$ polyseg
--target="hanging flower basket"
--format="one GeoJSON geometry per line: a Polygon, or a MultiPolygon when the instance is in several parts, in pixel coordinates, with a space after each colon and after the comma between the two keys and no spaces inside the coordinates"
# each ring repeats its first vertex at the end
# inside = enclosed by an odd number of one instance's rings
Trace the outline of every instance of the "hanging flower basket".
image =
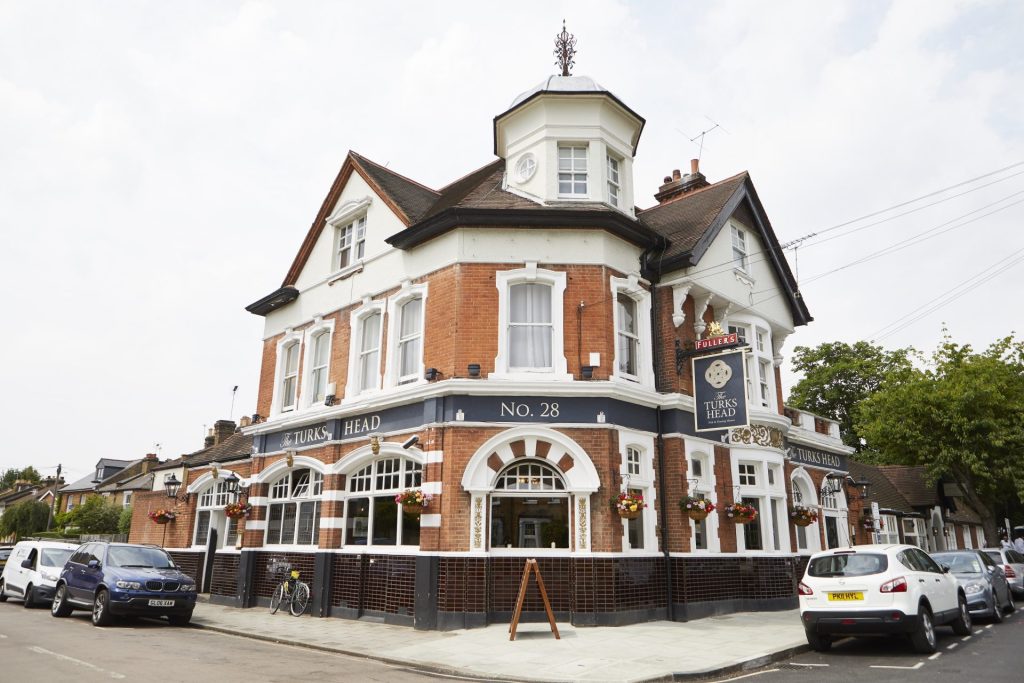
{"type": "Polygon", "coordinates": [[[612,500],[612,505],[621,519],[636,519],[641,515],[642,511],[647,505],[643,498],[642,494],[633,492],[622,492],[617,497],[612,500]]]}
{"type": "Polygon", "coordinates": [[[395,503],[403,507],[403,513],[413,516],[419,516],[433,497],[429,494],[425,494],[421,489],[409,489],[395,496],[395,503]]]}
{"type": "Polygon", "coordinates": [[[753,506],[742,503],[730,503],[724,506],[723,511],[727,519],[737,524],[745,524],[754,521],[757,516],[757,510],[753,506]]]}
{"type": "Polygon", "coordinates": [[[158,509],[158,510],[150,512],[148,516],[154,522],[161,525],[166,524],[172,521],[176,518],[176,514],[174,511],[165,509],[158,509]]]}
{"type": "Polygon", "coordinates": [[[796,525],[802,527],[806,527],[818,521],[818,515],[817,511],[804,506],[797,505],[792,508],[790,512],[790,520],[796,525]]]}
{"type": "Polygon", "coordinates": [[[238,519],[247,518],[251,515],[252,506],[248,503],[235,502],[227,504],[224,508],[225,515],[231,519],[238,519]]]}
{"type": "Polygon", "coordinates": [[[707,518],[710,513],[717,508],[711,501],[699,496],[686,496],[680,500],[680,509],[691,519],[695,521],[701,521],[707,518]]]}

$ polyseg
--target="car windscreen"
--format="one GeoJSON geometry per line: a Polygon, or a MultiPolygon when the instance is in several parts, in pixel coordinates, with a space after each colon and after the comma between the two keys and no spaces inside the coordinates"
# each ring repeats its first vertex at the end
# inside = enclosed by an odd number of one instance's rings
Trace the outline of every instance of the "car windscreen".
{"type": "Polygon", "coordinates": [[[974,574],[983,572],[980,560],[972,554],[937,554],[932,555],[933,559],[941,565],[949,567],[951,573],[958,574],[974,574]]]}
{"type": "Polygon", "coordinates": [[[812,559],[809,564],[807,574],[812,577],[841,577],[863,576],[885,572],[888,566],[888,560],[885,554],[867,553],[845,553],[819,557],[812,559]]]}
{"type": "Polygon", "coordinates": [[[158,548],[125,546],[110,546],[107,559],[109,565],[117,567],[155,568],[159,569],[174,568],[174,563],[166,552],[158,548]]]}
{"type": "Polygon", "coordinates": [[[42,550],[40,562],[41,566],[56,567],[63,567],[74,550],[68,549],[51,548],[42,550]]]}

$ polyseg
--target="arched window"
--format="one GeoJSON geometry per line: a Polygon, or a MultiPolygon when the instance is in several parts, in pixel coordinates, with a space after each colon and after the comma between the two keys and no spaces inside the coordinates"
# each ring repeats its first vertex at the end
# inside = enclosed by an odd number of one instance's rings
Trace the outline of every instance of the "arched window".
{"type": "Polygon", "coordinates": [[[408,489],[422,487],[422,465],[406,458],[391,457],[376,460],[348,477],[347,486],[348,496],[345,509],[345,544],[358,545],[419,545],[420,516],[402,510],[395,500],[396,495],[408,489]]]}
{"type": "Polygon", "coordinates": [[[823,481],[820,499],[823,511],[823,519],[826,545],[828,549],[850,545],[849,536],[847,505],[846,497],[842,485],[836,486],[836,482],[841,482],[841,478],[827,476],[823,481]]]}
{"type": "MultiPolygon", "coordinates": [[[[794,506],[801,506],[813,510],[817,510],[817,498],[814,493],[813,481],[804,469],[797,469],[792,473],[791,478],[792,501],[794,506]]],[[[820,551],[819,528],[818,523],[805,527],[794,525],[797,544],[797,552],[805,554],[820,551]]]]}
{"type": "Polygon", "coordinates": [[[224,513],[224,507],[229,503],[234,502],[234,497],[228,490],[228,485],[223,481],[214,480],[199,496],[198,501],[193,544],[199,546],[206,546],[209,541],[211,529],[215,530],[217,537],[217,547],[233,547],[237,541],[238,519],[228,519],[224,513]]]}
{"type": "Polygon", "coordinates": [[[317,545],[319,540],[320,499],[323,485],[323,474],[309,468],[302,468],[289,471],[270,485],[266,545],[317,545]]]}
{"type": "Polygon", "coordinates": [[[553,466],[539,460],[517,460],[501,472],[497,477],[491,499],[491,548],[569,548],[569,499],[563,477],[553,466]]]}

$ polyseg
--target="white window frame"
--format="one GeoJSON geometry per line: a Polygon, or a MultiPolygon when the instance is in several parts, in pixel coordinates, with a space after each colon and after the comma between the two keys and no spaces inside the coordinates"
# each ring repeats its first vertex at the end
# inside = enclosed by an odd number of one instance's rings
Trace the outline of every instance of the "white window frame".
{"type": "MultiPolygon", "coordinates": [[[[842,488],[826,496],[819,487],[818,493],[821,507],[821,514],[818,518],[825,549],[831,549],[835,547],[847,547],[851,545],[848,511],[848,502],[845,492],[842,488]],[[826,518],[834,518],[837,530],[838,542],[837,546],[829,546],[826,518]]],[[[822,487],[830,483],[834,477],[827,477],[822,480],[822,487]]]]}
{"type": "Polygon", "coordinates": [[[639,552],[652,553],[658,551],[658,539],[656,535],[657,519],[657,492],[654,483],[654,469],[653,464],[654,442],[652,435],[621,429],[618,435],[620,454],[620,479],[625,489],[641,491],[647,506],[637,520],[622,519],[622,551],[627,552],[639,552]],[[644,548],[631,548],[629,541],[629,525],[638,522],[643,525],[643,536],[644,548]],[[639,471],[635,474],[630,472],[630,450],[639,454],[639,471]]]}
{"type": "Polygon", "coordinates": [[[622,185],[621,179],[622,175],[623,160],[617,156],[609,152],[606,155],[606,182],[608,203],[614,207],[620,208],[623,200],[622,185]]]}
{"type": "Polygon", "coordinates": [[[131,503],[133,491],[124,491],[123,493],[122,504],[123,508],[131,507],[131,503]]]}
{"type": "Polygon", "coordinates": [[[613,344],[614,351],[611,378],[615,381],[638,383],[643,386],[654,388],[654,376],[652,352],[652,344],[650,340],[651,321],[650,314],[651,293],[642,286],[639,279],[635,274],[626,278],[611,277],[610,282],[613,318],[614,339],[613,344]],[[619,294],[624,294],[633,300],[636,306],[637,362],[637,375],[619,372],[618,349],[618,339],[620,324],[617,298],[619,294]]]}
{"type": "Polygon", "coordinates": [[[370,196],[355,200],[347,201],[338,206],[333,213],[326,221],[333,229],[331,256],[331,267],[335,274],[342,273],[358,269],[365,259],[365,243],[369,218],[369,208],[372,203],[370,196]],[[349,248],[351,249],[349,262],[342,267],[340,260],[341,240],[344,230],[348,227],[352,227],[352,241],[349,248]],[[357,234],[362,221],[362,239],[358,241],[363,246],[363,255],[357,255],[357,234]]]}
{"type": "Polygon", "coordinates": [[[767,322],[760,318],[748,315],[731,316],[723,327],[730,333],[736,332],[741,344],[746,344],[748,348],[745,353],[748,405],[753,409],[773,412],[777,411],[777,399],[775,370],[776,360],[773,354],[773,332],[767,322]]]}
{"type": "MultiPolygon", "coordinates": [[[[273,547],[286,547],[315,548],[319,546],[320,523],[323,512],[323,500],[324,472],[309,466],[296,466],[280,474],[268,482],[264,536],[264,546],[273,547]],[[295,503],[295,513],[292,543],[270,543],[270,523],[272,507],[276,505],[283,505],[295,503]],[[301,505],[310,502],[314,502],[314,516],[310,543],[298,543],[299,526],[301,505]],[[293,477],[301,470],[309,471],[309,478],[304,488],[297,492],[293,477]],[[285,496],[278,495],[284,481],[288,482],[284,486],[285,496]]],[[[283,536],[284,528],[283,514],[281,536],[283,536]]]]}
{"type": "Polygon", "coordinates": [[[733,481],[740,486],[734,500],[738,502],[745,498],[753,498],[758,500],[759,512],[756,520],[750,523],[760,525],[762,549],[747,551],[743,524],[736,524],[737,544],[738,552],[750,552],[768,554],[790,553],[791,549],[787,500],[784,478],[777,473],[784,472],[784,455],[742,448],[734,446],[731,450],[732,473],[733,481]],[[754,467],[754,484],[743,484],[740,479],[739,469],[741,464],[754,467]],[[768,483],[768,467],[777,467],[773,485],[768,483]],[[777,512],[776,516],[772,514],[773,505],[777,512]]]}
{"type": "Polygon", "coordinates": [[[589,199],[591,187],[590,168],[590,145],[588,141],[559,141],[556,147],[556,173],[555,177],[557,194],[558,198],[575,199],[589,199]],[[561,169],[562,149],[573,150],[583,149],[584,153],[583,159],[584,167],[582,172],[578,171],[576,167],[577,158],[574,153],[570,154],[572,170],[565,172],[569,177],[570,186],[574,191],[567,193],[561,191],[561,177],[563,173],[561,169]],[[587,191],[581,193],[575,191],[581,174],[587,191]]]}
{"type": "Polygon", "coordinates": [[[495,372],[489,374],[489,378],[523,381],[540,380],[571,381],[573,377],[568,373],[564,347],[564,296],[567,278],[565,272],[550,271],[538,268],[536,262],[528,262],[524,268],[501,271],[497,272],[495,278],[498,291],[498,354],[495,359],[495,372]],[[522,283],[535,283],[548,285],[551,291],[552,331],[552,367],[539,369],[509,368],[510,352],[509,348],[510,286],[522,283]]]}
{"type": "Polygon", "coordinates": [[[687,487],[688,495],[694,496],[698,490],[703,497],[716,505],[716,511],[711,513],[704,521],[707,548],[698,550],[695,546],[696,530],[699,523],[687,517],[691,531],[691,552],[695,554],[716,554],[721,552],[721,547],[719,535],[719,514],[717,510],[719,503],[717,492],[717,480],[714,469],[714,445],[710,443],[694,442],[687,440],[685,444],[688,478],[687,487]],[[692,459],[701,462],[702,476],[694,477],[689,466],[692,459]]]}
{"type": "Polygon", "coordinates": [[[389,299],[387,308],[388,330],[387,342],[388,356],[386,367],[385,387],[406,386],[425,383],[424,374],[425,367],[424,360],[428,284],[412,285],[406,281],[400,291],[389,299]],[[420,299],[422,303],[419,334],[420,344],[420,356],[418,368],[414,374],[401,376],[401,356],[400,349],[403,306],[414,299],[420,299]]]}
{"type": "MultiPolygon", "coordinates": [[[[792,495],[794,506],[799,505],[815,512],[818,508],[818,491],[813,479],[805,469],[801,467],[794,470],[790,476],[791,491],[800,495],[792,495]]],[[[795,527],[795,545],[794,552],[804,555],[809,555],[821,551],[822,547],[821,538],[821,522],[804,527],[795,527]],[[802,530],[806,543],[806,548],[801,549],[799,536],[802,530]]],[[[787,527],[793,523],[788,520],[788,509],[787,512],[787,527]]]]}
{"type": "Polygon", "coordinates": [[[731,261],[734,269],[739,270],[746,274],[750,274],[749,245],[747,238],[747,230],[738,227],[730,224],[731,232],[731,251],[732,257],[731,261]]]}
{"type": "Polygon", "coordinates": [[[350,345],[348,379],[346,390],[346,401],[358,400],[380,392],[382,380],[380,366],[384,351],[383,343],[385,328],[385,321],[384,317],[386,310],[385,302],[366,300],[362,306],[351,313],[350,320],[350,345]],[[363,378],[360,371],[362,354],[361,341],[363,334],[363,325],[366,319],[374,315],[380,315],[380,326],[378,332],[377,344],[378,362],[375,367],[370,388],[363,389],[363,378]]]}
{"type": "Polygon", "coordinates": [[[317,317],[312,325],[304,331],[303,343],[304,347],[303,371],[304,375],[302,385],[306,390],[300,405],[306,407],[321,404],[329,393],[331,358],[333,354],[333,349],[335,322],[333,319],[324,319],[317,317]],[[317,400],[315,393],[314,373],[318,368],[314,366],[315,341],[320,334],[326,334],[328,347],[327,362],[323,368],[324,380],[324,397],[317,400]]]}
{"type": "Polygon", "coordinates": [[[299,377],[301,368],[297,367],[295,379],[296,385],[294,401],[291,405],[284,405],[285,357],[285,349],[294,344],[298,344],[297,366],[301,364],[303,336],[302,332],[288,329],[276,345],[276,361],[274,391],[271,411],[273,415],[296,410],[299,406],[302,386],[299,377]]]}
{"type": "Polygon", "coordinates": [[[229,530],[233,524],[237,533],[238,521],[227,518],[224,512],[224,506],[237,500],[237,496],[228,492],[228,485],[222,477],[211,481],[197,496],[196,514],[193,521],[192,538],[192,547],[205,548],[209,542],[209,529],[217,529],[218,548],[231,547],[226,545],[229,530]],[[199,521],[203,512],[208,513],[209,521],[207,528],[207,538],[201,542],[198,537],[199,521]]]}
{"type": "MultiPolygon", "coordinates": [[[[375,498],[389,498],[393,500],[394,496],[410,489],[424,490],[425,465],[412,458],[406,457],[392,453],[382,453],[371,461],[362,462],[346,475],[345,489],[340,493],[343,515],[341,547],[370,548],[403,548],[418,547],[418,544],[403,544],[403,535],[402,514],[396,515],[396,544],[373,544],[375,525],[375,498]],[[349,501],[367,497],[370,501],[366,525],[367,544],[352,544],[349,534],[348,516],[350,512],[349,501]],[[378,478],[392,476],[398,480],[398,486],[390,488],[377,488],[378,478]],[[389,472],[380,472],[379,469],[385,461],[399,460],[398,470],[389,472]],[[356,482],[368,481],[368,488],[360,488],[356,482]],[[363,474],[368,469],[370,474],[363,474]]],[[[424,527],[421,520],[421,534],[424,527]]]]}

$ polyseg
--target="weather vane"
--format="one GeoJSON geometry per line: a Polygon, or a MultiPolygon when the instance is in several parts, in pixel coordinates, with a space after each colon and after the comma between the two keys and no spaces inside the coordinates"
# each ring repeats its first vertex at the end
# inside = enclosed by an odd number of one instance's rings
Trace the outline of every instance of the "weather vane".
{"type": "Polygon", "coordinates": [[[556,36],[554,55],[557,59],[555,64],[561,67],[562,72],[561,76],[570,76],[570,71],[574,64],[575,49],[576,41],[575,37],[567,32],[565,24],[565,20],[563,20],[563,28],[561,33],[556,36]]]}

